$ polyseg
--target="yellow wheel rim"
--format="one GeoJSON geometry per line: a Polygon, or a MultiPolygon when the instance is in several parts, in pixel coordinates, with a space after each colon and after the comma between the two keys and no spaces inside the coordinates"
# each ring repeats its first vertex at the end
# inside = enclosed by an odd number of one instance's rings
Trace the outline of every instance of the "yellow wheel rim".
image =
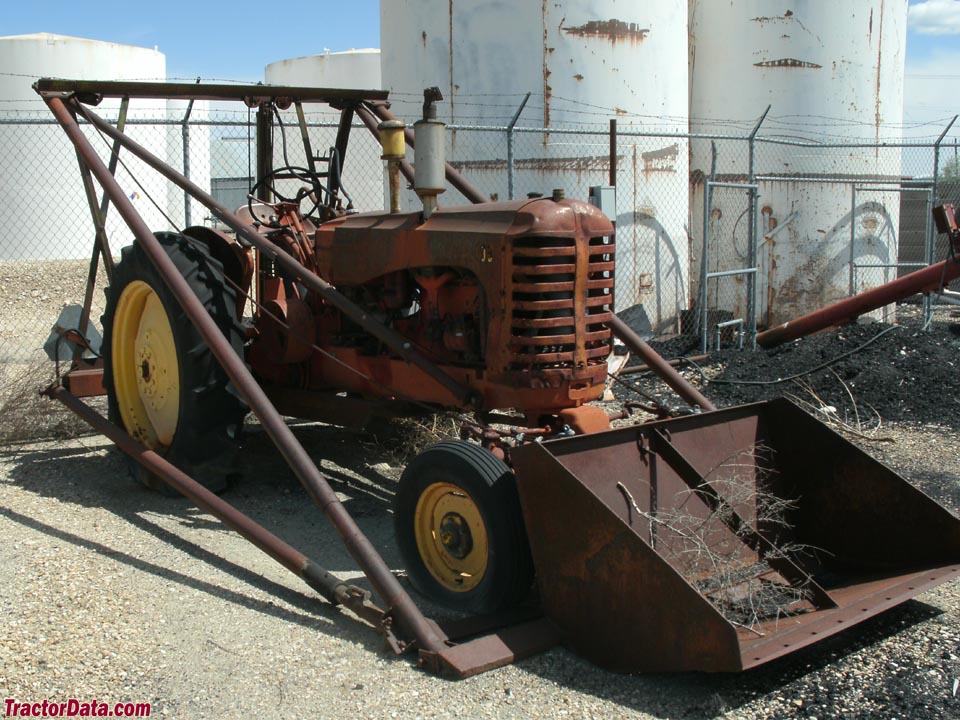
{"type": "Polygon", "coordinates": [[[113,380],[121,418],[127,431],[150,448],[155,450],[172,444],[179,416],[180,382],[176,346],[168,317],[160,299],[151,286],[141,281],[133,281],[122,291],[116,309],[111,347],[113,363],[113,380]]]}
{"type": "Polygon", "coordinates": [[[428,486],[421,495],[416,506],[414,521],[415,537],[419,553],[427,569],[439,584],[448,590],[456,592],[464,592],[474,589],[481,581],[488,565],[488,540],[485,526],[479,509],[471,497],[458,486],[447,483],[435,483],[428,486]]]}

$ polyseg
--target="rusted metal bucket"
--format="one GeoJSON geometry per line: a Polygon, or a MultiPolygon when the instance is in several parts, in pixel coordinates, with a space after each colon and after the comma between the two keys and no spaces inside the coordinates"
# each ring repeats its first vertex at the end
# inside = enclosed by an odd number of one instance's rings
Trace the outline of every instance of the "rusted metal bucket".
{"type": "Polygon", "coordinates": [[[960,578],[960,520],[889,469],[786,400],[777,400],[596,434],[525,446],[512,451],[524,514],[545,611],[560,628],[567,644],[600,665],[623,671],[739,671],[762,664],[841,631],[945,581],[960,578]]]}

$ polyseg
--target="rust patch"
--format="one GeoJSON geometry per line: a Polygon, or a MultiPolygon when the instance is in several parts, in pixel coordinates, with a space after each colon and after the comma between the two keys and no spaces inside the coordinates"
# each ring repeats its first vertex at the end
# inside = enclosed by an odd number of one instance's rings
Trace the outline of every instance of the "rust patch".
{"type": "Polygon", "coordinates": [[[589,21],[583,25],[574,27],[560,27],[566,34],[575,36],[608,40],[614,45],[619,42],[629,42],[635,44],[642,43],[650,32],[649,28],[642,28],[636,23],[629,23],[615,19],[605,21],[599,20],[589,21]]]}
{"type": "Polygon", "coordinates": [[[449,75],[450,95],[449,99],[450,107],[450,122],[455,124],[455,101],[454,78],[454,44],[453,21],[453,15],[454,9],[453,4],[453,0],[449,0],[448,19],[449,47],[449,75]]]}
{"type": "MultiPolygon", "coordinates": [[[[596,173],[602,171],[609,171],[609,155],[598,155],[596,156],[578,156],[547,158],[525,158],[515,159],[514,163],[515,169],[529,171],[545,173],[555,173],[559,172],[574,173],[579,176],[585,173],[596,173]]],[[[507,167],[507,159],[495,159],[451,161],[451,165],[459,171],[504,171],[507,167]]]]}
{"type": "Polygon", "coordinates": [[[628,114],[628,112],[624,109],[615,106],[614,111],[617,116],[624,116],[628,114]]]}
{"type": "Polygon", "coordinates": [[[574,77],[578,82],[582,82],[584,78],[584,76],[583,75],[578,73],[579,74],[574,75],[574,77]]]}
{"type": "MultiPolygon", "coordinates": [[[[882,56],[883,32],[884,0],[881,0],[880,13],[880,19],[878,31],[878,38],[879,36],[876,70],[875,101],[875,143],[879,145],[879,139],[881,120],[881,66],[882,56]]],[[[879,147],[875,148],[875,157],[879,157],[879,147]]]]}
{"type": "Polygon", "coordinates": [[[784,58],[780,59],[764,61],[753,64],[757,67],[770,68],[798,68],[821,69],[821,65],[814,63],[791,58],[784,58]]]}
{"type": "Polygon", "coordinates": [[[654,288],[653,275],[652,273],[640,273],[638,276],[638,282],[637,286],[638,294],[638,302],[642,302],[646,296],[652,293],[654,288]]]}
{"type": "Polygon", "coordinates": [[[763,24],[780,21],[789,20],[793,17],[793,12],[789,9],[781,16],[763,16],[751,18],[751,21],[763,24]]]}
{"type": "Polygon", "coordinates": [[[675,144],[658,150],[642,153],[641,157],[643,162],[643,171],[645,175],[658,172],[676,172],[676,161],[679,154],[679,146],[675,144]]]}
{"type": "Polygon", "coordinates": [[[427,41],[427,33],[424,31],[422,31],[422,41],[423,47],[426,47],[427,41]]]}
{"type": "MultiPolygon", "coordinates": [[[[547,26],[546,27],[547,9],[547,4],[548,0],[542,0],[542,16],[543,38],[542,44],[543,50],[542,56],[543,88],[543,125],[545,128],[550,126],[550,106],[552,94],[552,89],[548,81],[550,73],[548,66],[548,55],[549,57],[547,26]]],[[[546,136],[543,143],[546,144],[546,136]]]]}

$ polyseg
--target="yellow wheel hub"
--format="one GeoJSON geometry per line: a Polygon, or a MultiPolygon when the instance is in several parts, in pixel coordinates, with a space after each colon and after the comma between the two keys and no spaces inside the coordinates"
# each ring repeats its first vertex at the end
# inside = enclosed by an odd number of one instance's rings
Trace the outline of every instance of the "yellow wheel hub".
{"type": "Polygon", "coordinates": [[[150,285],[141,281],[133,281],[124,289],[117,304],[112,342],[113,376],[117,402],[125,428],[134,437],[155,450],[172,444],[179,416],[180,382],[176,347],[169,319],[159,297],[150,285]]]}
{"type": "Polygon", "coordinates": [[[464,592],[474,589],[481,581],[488,565],[488,540],[485,526],[479,510],[471,497],[458,486],[447,483],[435,483],[428,486],[421,495],[416,506],[414,522],[415,537],[419,553],[426,567],[436,580],[446,589],[457,592],[464,592]]]}

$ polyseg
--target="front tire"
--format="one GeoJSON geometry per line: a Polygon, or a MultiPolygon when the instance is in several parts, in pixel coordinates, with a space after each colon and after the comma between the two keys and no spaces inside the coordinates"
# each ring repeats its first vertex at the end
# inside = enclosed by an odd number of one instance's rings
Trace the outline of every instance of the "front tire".
{"type": "Polygon", "coordinates": [[[411,462],[402,475],[394,504],[394,518],[397,542],[412,584],[423,595],[448,607],[480,613],[492,612],[517,604],[527,596],[532,586],[533,569],[513,472],[504,462],[479,446],[463,441],[445,441],[430,447],[411,462]]]}
{"type": "MultiPolygon", "coordinates": [[[[220,493],[237,473],[236,458],[246,405],[231,392],[226,375],[138,242],[123,249],[107,293],[106,309],[102,319],[104,330],[104,385],[107,392],[109,418],[135,438],[211,490],[220,493]]],[[[237,293],[225,283],[222,264],[211,256],[206,245],[178,233],[160,232],[155,236],[237,352],[243,354],[243,332],[235,313],[237,293]]],[[[131,473],[146,486],[173,494],[166,484],[134,463],[131,473]]]]}

